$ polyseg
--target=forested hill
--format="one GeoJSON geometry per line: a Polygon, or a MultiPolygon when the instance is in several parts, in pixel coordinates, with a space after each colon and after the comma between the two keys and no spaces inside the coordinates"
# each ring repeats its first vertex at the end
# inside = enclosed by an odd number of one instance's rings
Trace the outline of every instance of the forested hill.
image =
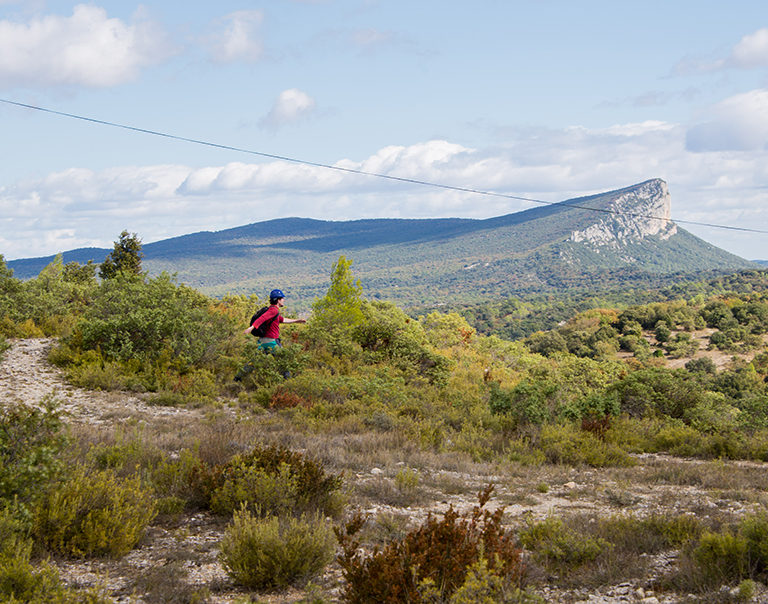
{"type": "MultiPolygon", "coordinates": [[[[712,271],[730,272],[755,265],[709,244],[669,221],[671,202],[665,181],[655,179],[621,189],[484,220],[464,219],[377,219],[334,222],[301,218],[271,220],[216,232],[200,232],[144,245],[144,267],[154,274],[164,271],[177,274],[179,280],[210,294],[263,292],[277,286],[287,289],[294,298],[310,299],[326,290],[329,269],[341,253],[351,259],[368,295],[393,300],[404,305],[478,300],[529,292],[547,292],[567,288],[633,284],[712,271]]],[[[54,258],[50,257],[7,262],[17,277],[31,278],[54,258]]],[[[83,249],[63,253],[64,262],[102,262],[110,249],[83,249]]]]}

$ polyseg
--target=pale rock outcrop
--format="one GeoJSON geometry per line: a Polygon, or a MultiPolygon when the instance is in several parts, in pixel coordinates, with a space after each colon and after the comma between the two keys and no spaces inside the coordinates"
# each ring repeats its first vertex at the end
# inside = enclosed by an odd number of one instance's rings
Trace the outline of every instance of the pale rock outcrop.
{"type": "Polygon", "coordinates": [[[606,214],[595,223],[582,230],[573,231],[570,236],[570,241],[590,243],[597,246],[607,246],[618,248],[627,243],[639,241],[649,236],[657,235],[662,239],[667,239],[677,233],[677,227],[671,220],[671,203],[667,183],[660,179],[655,179],[646,182],[624,193],[611,202],[607,208],[612,213],[606,214]]]}

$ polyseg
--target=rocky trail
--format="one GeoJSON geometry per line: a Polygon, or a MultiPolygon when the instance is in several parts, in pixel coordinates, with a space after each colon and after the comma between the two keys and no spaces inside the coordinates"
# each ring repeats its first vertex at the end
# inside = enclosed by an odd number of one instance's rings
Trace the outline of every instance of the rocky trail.
{"type": "Polygon", "coordinates": [[[125,393],[112,393],[86,390],[69,385],[65,380],[61,371],[50,363],[46,358],[55,340],[49,339],[22,339],[12,341],[12,346],[4,353],[0,367],[0,399],[7,404],[16,402],[35,404],[51,395],[60,401],[62,409],[72,422],[97,424],[116,421],[122,418],[145,419],[197,415],[198,411],[168,407],[151,407],[138,397],[125,393]]]}

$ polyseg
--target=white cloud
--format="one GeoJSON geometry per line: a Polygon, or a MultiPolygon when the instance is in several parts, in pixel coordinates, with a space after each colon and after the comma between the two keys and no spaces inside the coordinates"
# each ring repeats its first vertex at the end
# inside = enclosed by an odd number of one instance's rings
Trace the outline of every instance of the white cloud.
{"type": "Polygon", "coordinates": [[[759,89],[731,97],[708,109],[701,121],[689,129],[686,139],[686,147],[693,152],[733,150],[738,151],[747,151],[764,149],[768,144],[768,89],[759,89]]]}
{"type": "Polygon", "coordinates": [[[134,79],[142,68],[166,57],[170,53],[164,36],[152,23],[141,20],[128,24],[116,18],[108,18],[105,10],[96,6],[80,4],[76,6],[71,17],[53,16],[38,17],[26,23],[13,22],[8,20],[0,21],[0,87],[33,87],[81,85],[91,87],[109,87],[134,79]]]}
{"type": "MultiPolygon", "coordinates": [[[[271,161],[257,164],[238,162],[195,169],[178,165],[113,168],[101,171],[70,169],[0,189],[0,251],[7,259],[47,254],[82,246],[108,247],[123,229],[138,233],[145,242],[203,230],[218,230],[272,218],[295,216],[340,220],[377,217],[493,217],[539,205],[524,201],[423,186],[287,162],[271,161]]],[[[768,194],[763,187],[768,180],[768,151],[691,153],[685,149],[686,129],[663,121],[634,124],[618,124],[604,129],[570,128],[562,130],[530,129],[508,132],[509,146],[490,149],[472,149],[449,141],[437,140],[406,146],[387,146],[360,160],[340,159],[339,167],[554,202],[626,186],[654,177],[666,178],[671,189],[673,218],[768,229],[768,194]]],[[[723,238],[733,250],[752,258],[761,256],[744,246],[765,246],[746,237],[740,240],[723,238]]],[[[716,243],[723,233],[701,228],[697,232],[716,243]]]]}
{"type": "Polygon", "coordinates": [[[672,72],[678,75],[686,75],[694,73],[700,73],[715,72],[728,69],[750,69],[768,66],[768,28],[762,28],[752,33],[746,35],[735,45],[727,56],[714,59],[704,59],[697,57],[687,57],[677,63],[672,72]]]}
{"type": "Polygon", "coordinates": [[[220,30],[205,39],[215,60],[221,62],[232,62],[236,61],[255,62],[262,58],[263,50],[263,44],[259,36],[259,30],[263,21],[263,12],[256,10],[244,10],[231,13],[221,19],[219,25],[220,30]]]}
{"type": "Polygon", "coordinates": [[[309,116],[315,111],[316,103],[314,99],[306,93],[300,90],[294,88],[281,92],[269,113],[260,120],[260,125],[266,128],[275,129],[303,119],[309,116]]]}
{"type": "Polygon", "coordinates": [[[743,68],[751,68],[768,66],[768,28],[762,28],[753,33],[743,37],[741,41],[735,46],[729,59],[727,64],[743,68]]]}

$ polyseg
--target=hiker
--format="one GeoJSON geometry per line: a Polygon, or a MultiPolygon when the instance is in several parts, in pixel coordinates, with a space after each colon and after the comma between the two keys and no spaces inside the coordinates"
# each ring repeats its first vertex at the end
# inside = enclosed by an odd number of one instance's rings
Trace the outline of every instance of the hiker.
{"type": "MultiPolygon", "coordinates": [[[[251,319],[251,325],[242,333],[251,334],[259,337],[259,349],[268,354],[276,351],[281,348],[280,335],[280,323],[306,323],[306,319],[287,319],[280,315],[280,310],[284,305],[285,294],[279,289],[270,291],[270,306],[260,309],[251,319]]],[[[236,382],[240,381],[254,370],[254,366],[250,362],[238,371],[234,378],[236,382]]],[[[287,370],[282,373],[285,379],[290,378],[290,374],[287,370]]]]}
{"type": "Polygon", "coordinates": [[[280,323],[306,323],[306,319],[287,319],[280,315],[280,310],[284,305],[285,294],[279,289],[274,289],[269,293],[270,302],[270,306],[256,314],[252,320],[252,324],[243,332],[246,334],[252,333],[255,329],[259,335],[259,348],[265,352],[271,352],[275,349],[281,347],[280,336],[280,323]]]}

